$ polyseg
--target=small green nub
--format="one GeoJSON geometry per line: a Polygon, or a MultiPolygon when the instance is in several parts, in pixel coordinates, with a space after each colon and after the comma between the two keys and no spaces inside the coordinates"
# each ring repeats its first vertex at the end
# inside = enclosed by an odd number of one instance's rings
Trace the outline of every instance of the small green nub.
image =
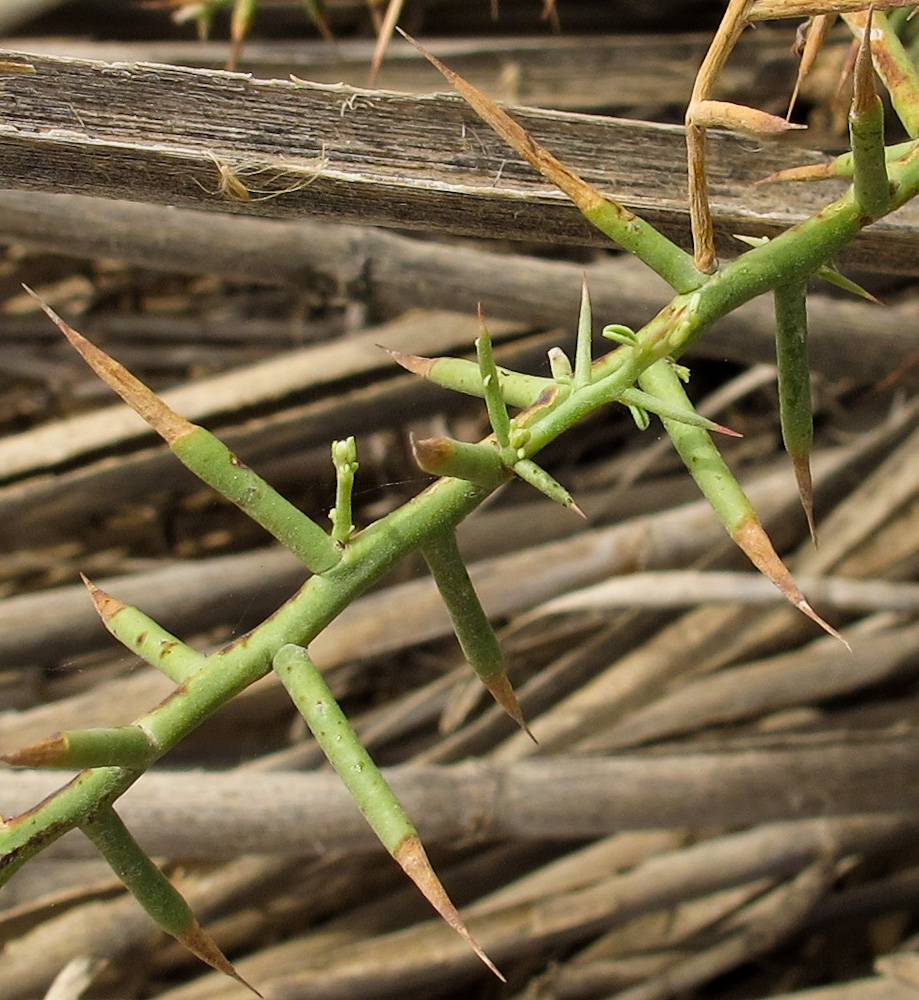
{"type": "Polygon", "coordinates": [[[419,468],[432,475],[463,479],[489,489],[493,489],[508,477],[498,452],[490,441],[473,444],[445,437],[426,439],[416,439],[412,437],[411,442],[414,456],[419,468]]]}
{"type": "Polygon", "coordinates": [[[341,546],[349,539],[354,530],[352,519],[352,498],[354,479],[359,467],[355,439],[351,436],[344,440],[334,441],[331,447],[332,458],[336,474],[336,506],[329,512],[332,523],[332,539],[341,546]]]}

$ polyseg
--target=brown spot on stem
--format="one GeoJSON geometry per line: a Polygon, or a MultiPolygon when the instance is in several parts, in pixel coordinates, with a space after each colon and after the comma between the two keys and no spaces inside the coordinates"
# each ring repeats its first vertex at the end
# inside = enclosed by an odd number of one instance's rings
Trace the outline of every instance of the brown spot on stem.
{"type": "Polygon", "coordinates": [[[507,981],[472,936],[434,871],[418,836],[413,834],[404,837],[392,853],[394,858],[446,923],[470,944],[473,950],[486,967],[502,982],[507,981]]]}
{"type": "Polygon", "coordinates": [[[756,517],[752,516],[747,518],[732,534],[732,538],[748,557],[755,567],[772,582],[795,607],[851,650],[849,643],[839,633],[814,611],[798,587],[793,577],[774,549],[762,525],[756,517]]]}
{"type": "Polygon", "coordinates": [[[515,723],[533,740],[534,744],[538,744],[524,717],[515,692],[505,672],[503,670],[497,677],[482,680],[487,689],[498,704],[515,723]]]}
{"type": "Polygon", "coordinates": [[[130,406],[170,445],[193,432],[196,426],[177,414],[137,378],[121,365],[71,327],[30,288],[23,284],[25,291],[36,300],[42,309],[61,331],[70,343],[97,375],[130,406]]]}
{"type": "Polygon", "coordinates": [[[524,410],[517,414],[515,419],[518,426],[525,426],[544,412],[553,409],[558,401],[561,389],[557,383],[548,386],[540,392],[535,401],[524,410]]]}
{"type": "Polygon", "coordinates": [[[64,734],[58,733],[51,737],[25,748],[0,756],[0,760],[14,767],[27,767],[31,768],[56,767],[65,759],[69,749],[69,742],[64,734]]]}
{"type": "Polygon", "coordinates": [[[264,996],[242,977],[236,970],[213,940],[193,917],[191,926],[184,933],[175,935],[177,939],[194,954],[211,967],[237,981],[260,998],[264,996]]]}

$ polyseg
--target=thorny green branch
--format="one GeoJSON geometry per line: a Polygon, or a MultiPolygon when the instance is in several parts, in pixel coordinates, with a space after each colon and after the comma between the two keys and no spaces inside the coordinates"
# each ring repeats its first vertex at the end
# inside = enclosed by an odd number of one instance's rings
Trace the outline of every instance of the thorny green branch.
{"type": "MultiPolygon", "coordinates": [[[[308,665],[312,684],[320,680],[308,658],[307,647],[338,614],[410,552],[424,551],[456,614],[461,607],[478,607],[452,541],[455,527],[514,473],[552,494],[557,486],[532,460],[547,445],[594,411],[617,400],[641,406],[657,395],[672,407],[664,426],[681,441],[687,462],[708,449],[706,427],[682,422],[673,414],[691,408],[676,385],[667,360],[677,358],[716,321],[767,290],[798,289],[863,227],[919,194],[919,142],[880,156],[880,134],[872,135],[856,117],[856,133],[868,144],[854,156],[855,185],[808,221],[704,275],[692,268],[684,252],[638,230],[633,251],[684,290],[638,331],[620,333],[621,346],[591,364],[584,348],[589,339],[589,308],[583,307],[575,367],[556,356],[553,380],[532,379],[495,368],[485,329],[479,339],[479,387],[487,402],[494,433],[480,444],[438,450],[428,441],[427,460],[479,470],[474,481],[450,476],[439,479],[411,501],[359,532],[351,531],[350,492],[356,464],[352,441],[339,444],[335,453],[339,489],[331,537],[281,499],[206,432],[158,406],[149,391],[113,362],[107,379],[119,392],[144,396],[141,408],[152,406],[163,426],[156,426],[190,468],[223,491],[293,549],[315,572],[297,592],[263,624],[208,657],[200,656],[138,612],[90,587],[103,621],[120,640],[178,683],[171,696],[124,729],[107,737],[66,734],[6,758],[11,764],[92,764],[62,789],[27,813],[0,823],[0,884],[24,863],[66,831],[82,826],[110,852],[127,856],[136,849],[110,807],[147,768],[224,703],[276,667],[294,688],[299,683],[292,667],[308,665]],[[526,408],[512,419],[505,406],[523,403],[526,408]],[[478,463],[468,449],[480,448],[489,458],[478,463]],[[635,396],[639,383],[650,397],[635,396]]],[[[720,517],[757,566],[779,565],[771,577],[803,611],[815,617],[766,541],[751,537],[758,524],[741,493],[730,488],[732,511],[721,510],[716,490],[709,496],[720,517]]],[[[503,676],[498,648],[490,634],[473,658],[488,680],[503,676]]],[[[584,210],[596,210],[592,191],[586,191],[564,171],[584,210]]],[[[562,166],[537,150],[533,162],[562,166]]],[[[477,638],[457,629],[467,649],[477,638]]],[[[476,612],[481,630],[489,627],[480,608],[476,612]]],[[[876,112],[875,103],[864,101],[865,114],[876,112]]],[[[190,918],[177,902],[183,928],[190,918]]],[[[399,857],[407,871],[418,861],[399,857]]],[[[48,311],[66,333],[70,328],[48,311]]]]}
{"type": "MultiPolygon", "coordinates": [[[[352,537],[336,567],[310,578],[268,621],[211,656],[165,702],[137,721],[160,737],[161,754],[185,737],[218,707],[270,671],[272,654],[286,642],[306,646],[354,599],[434,534],[454,528],[493,491],[459,479],[441,479],[402,507],[352,537]]],[[[571,427],[633,385],[645,369],[660,359],[679,355],[716,320],[778,284],[813,272],[873,219],[862,214],[850,191],[813,218],[725,265],[697,291],[677,297],[636,334],[637,348],[618,348],[594,363],[594,381],[544,414],[537,405],[522,421],[532,431],[525,450],[530,458],[571,427]]],[[[0,829],[0,877],[7,878],[21,863],[80,822],[96,802],[112,802],[140,776],[131,769],[107,768],[78,776],[66,791],[0,829]]],[[[919,193],[919,148],[915,147],[889,170],[895,192],[891,208],[899,207],[919,193]]]]}

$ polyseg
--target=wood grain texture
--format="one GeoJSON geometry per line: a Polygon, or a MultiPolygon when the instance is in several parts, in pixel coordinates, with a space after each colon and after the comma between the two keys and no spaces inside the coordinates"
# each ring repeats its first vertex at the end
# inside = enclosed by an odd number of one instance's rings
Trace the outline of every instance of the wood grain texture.
{"type": "MultiPolygon", "coordinates": [[[[566,30],[565,35],[501,37],[425,38],[426,48],[494,99],[517,105],[569,110],[659,108],[671,106],[679,119],[696,71],[711,41],[711,33],[702,31],[665,35],[573,34],[566,30]]],[[[255,76],[285,79],[291,74],[320,84],[366,85],[375,42],[371,40],[339,39],[336,44],[300,39],[247,40],[240,67],[255,76]]],[[[719,82],[719,92],[733,101],[767,103],[774,111],[784,107],[793,84],[797,63],[791,51],[789,31],[764,27],[743,37],[719,82]]],[[[88,39],[31,37],[18,39],[16,44],[25,52],[111,62],[151,62],[218,70],[227,63],[228,41],[97,41],[88,39]]],[[[409,93],[428,93],[439,85],[427,61],[409,43],[394,37],[376,79],[379,89],[409,93]]]]}
{"type": "MultiPolygon", "coordinates": [[[[258,80],[245,75],[142,64],[116,64],[32,56],[35,74],[5,78],[0,96],[0,183],[6,187],[89,194],[289,219],[305,217],[497,238],[603,245],[606,241],[587,224],[565,198],[516,157],[453,94],[417,97],[345,87],[258,80]],[[250,200],[236,200],[221,182],[221,164],[232,171],[252,193],[250,200]]],[[[542,142],[587,179],[684,243],[688,235],[682,128],[574,114],[520,109],[513,114],[542,142]]],[[[731,233],[775,233],[817,210],[840,186],[752,186],[754,181],[786,165],[820,161],[820,154],[715,132],[711,137],[711,189],[723,248],[733,255],[731,233]]],[[[913,243],[919,209],[909,206],[892,221],[873,226],[848,253],[848,259],[863,266],[898,270],[913,243]]]]}

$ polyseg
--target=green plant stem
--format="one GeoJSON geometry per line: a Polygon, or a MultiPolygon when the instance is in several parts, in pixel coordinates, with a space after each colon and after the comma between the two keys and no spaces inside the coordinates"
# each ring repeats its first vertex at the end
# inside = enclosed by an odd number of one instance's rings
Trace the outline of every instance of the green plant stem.
{"type": "Polygon", "coordinates": [[[371,827],[387,851],[394,853],[407,836],[418,835],[416,830],[335,700],[324,679],[304,648],[292,643],[282,647],[274,657],[273,668],[328,759],[337,772],[371,827]]]}
{"type": "Polygon", "coordinates": [[[583,281],[578,323],[575,357],[574,375],[572,384],[575,391],[580,389],[589,384],[592,378],[592,310],[586,275],[583,281]]]}
{"type": "Polygon", "coordinates": [[[2,759],[13,766],[36,768],[64,768],[70,770],[112,766],[135,767],[147,767],[156,756],[156,749],[142,729],[133,725],[121,727],[74,730],[61,733],[24,749],[3,755],[2,759]]]}
{"type": "Polygon", "coordinates": [[[507,447],[510,433],[510,420],[502,394],[500,380],[494,359],[491,338],[480,317],[480,332],[475,344],[476,348],[483,392],[490,423],[497,439],[502,448],[507,447]]]}
{"type": "Polygon", "coordinates": [[[413,454],[420,469],[433,475],[464,479],[488,489],[494,489],[510,477],[491,438],[479,443],[468,443],[444,437],[430,439],[412,440],[413,454]]]}
{"type": "MultiPolygon", "coordinates": [[[[444,478],[386,517],[354,535],[337,565],[310,580],[264,624],[211,656],[170,698],[143,717],[168,748],[181,740],[219,706],[270,671],[272,655],[285,643],[308,644],[354,599],[408,553],[421,546],[435,532],[456,526],[492,492],[461,479],[444,478]]],[[[696,292],[679,295],[638,333],[638,348],[619,348],[593,364],[593,383],[536,419],[536,407],[529,415],[534,422],[526,450],[530,455],[632,384],[648,366],[670,354],[679,355],[716,320],[781,282],[805,279],[844,246],[870,220],[860,212],[850,191],[809,220],[724,266],[696,292]]],[[[0,881],[103,803],[111,803],[142,775],[139,769],[99,768],[85,772],[31,811],[0,826],[0,881]]],[[[919,147],[914,146],[903,158],[891,164],[892,211],[919,193],[919,147]]]]}
{"type": "Polygon", "coordinates": [[[322,528],[278,493],[260,476],[241,462],[227,447],[205,428],[196,427],[193,431],[175,441],[171,446],[173,452],[196,475],[230,500],[269,532],[315,573],[320,573],[334,566],[340,557],[338,547],[322,528]]]}
{"type": "Polygon", "coordinates": [[[143,907],[162,929],[175,936],[183,935],[195,919],[182,897],[135,841],[113,809],[105,807],[81,825],[81,829],[97,848],[102,856],[143,907]]]}
{"type": "MultiPolygon", "coordinates": [[[[853,188],[855,201],[866,215],[878,218],[886,212],[890,197],[884,142],[884,109],[875,85],[870,42],[873,9],[868,11],[853,74],[854,92],[849,118],[849,124],[853,169],[853,188]]],[[[915,106],[918,95],[914,95],[912,103],[915,106]]]]}
{"type": "MultiPolygon", "coordinates": [[[[873,32],[878,34],[878,40],[872,48],[876,67],[889,93],[891,104],[908,135],[913,138],[919,136],[919,75],[911,57],[906,50],[884,11],[874,10],[870,17],[873,32]]],[[[843,15],[857,37],[868,19],[863,11],[855,14],[843,15]]]]}
{"type": "Polygon", "coordinates": [[[108,595],[84,578],[101,619],[107,630],[127,648],[176,683],[181,683],[204,664],[205,656],[187,645],[137,608],[127,605],[108,595]]]}
{"type": "Polygon", "coordinates": [[[481,680],[487,684],[504,672],[503,658],[496,635],[475,591],[458,548],[454,531],[450,530],[434,535],[421,549],[423,555],[446,607],[465,658],[481,680]]]}
{"type": "Polygon", "coordinates": [[[776,286],[774,293],[776,324],[776,348],[780,421],[784,446],[793,464],[802,504],[806,514],[811,535],[815,536],[810,460],[813,437],[813,422],[807,344],[807,318],[806,285],[803,281],[776,286]]]}

